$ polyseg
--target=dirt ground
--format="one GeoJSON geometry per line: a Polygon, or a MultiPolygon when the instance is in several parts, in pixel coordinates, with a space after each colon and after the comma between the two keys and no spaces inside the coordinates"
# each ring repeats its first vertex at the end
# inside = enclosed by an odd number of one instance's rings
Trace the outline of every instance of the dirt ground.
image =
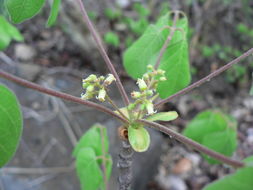
{"type": "MultiPolygon", "coordinates": [[[[74,170],[74,160],[71,155],[73,148],[77,141],[86,130],[95,123],[101,123],[108,127],[110,139],[110,151],[113,157],[113,174],[110,183],[110,189],[117,189],[117,158],[121,145],[117,135],[117,128],[120,124],[106,115],[85,107],[44,95],[0,79],[0,83],[8,85],[17,95],[22,106],[24,121],[24,129],[21,143],[13,160],[4,168],[0,170],[0,190],[75,190],[80,189],[79,183],[74,170]]],[[[81,79],[85,76],[94,73],[101,75],[107,73],[107,69],[82,21],[76,19],[75,11],[67,11],[65,6],[72,2],[67,0],[63,7],[66,12],[60,14],[59,23],[53,28],[45,28],[48,11],[44,10],[40,15],[18,26],[25,38],[25,43],[14,43],[4,52],[0,54],[0,68],[16,75],[50,88],[80,96],[81,92],[81,79]]],[[[203,186],[232,172],[230,167],[223,165],[209,165],[199,153],[169,137],[155,131],[151,131],[151,139],[152,145],[146,153],[134,155],[134,177],[132,189],[137,190],[200,190],[203,186]]],[[[192,67],[195,71],[192,76],[192,82],[196,81],[227,62],[216,54],[210,57],[205,57],[202,52],[203,46],[212,46],[215,42],[243,51],[253,46],[247,37],[239,38],[240,33],[235,32],[236,25],[242,22],[252,28],[253,6],[251,1],[236,1],[226,4],[227,1],[201,1],[193,0],[188,3],[173,0],[169,1],[171,10],[182,9],[189,17],[190,25],[194,32],[189,39],[190,57],[192,67]]],[[[238,148],[232,158],[240,160],[253,154],[253,97],[248,94],[252,83],[252,57],[241,62],[246,71],[232,82],[228,80],[229,72],[225,73],[188,94],[182,96],[163,106],[162,110],[176,110],[180,114],[180,118],[171,123],[162,123],[172,125],[174,130],[181,132],[190,120],[199,112],[207,109],[218,108],[235,117],[238,123],[238,148]]],[[[115,23],[109,22],[103,15],[103,8],[115,5],[110,1],[104,1],[100,0],[96,3],[87,0],[88,9],[98,12],[98,17],[92,21],[96,24],[100,35],[115,28],[115,23]]],[[[134,83],[127,75],[121,63],[124,45],[116,48],[108,45],[107,49],[112,60],[123,81],[124,85],[129,93],[135,88],[134,83]]],[[[111,95],[119,105],[123,106],[118,92],[114,86],[111,91],[111,95]]],[[[155,20],[160,1],[154,0],[153,14],[150,19],[155,20]]],[[[129,6],[121,9],[131,16],[131,0],[129,6]]],[[[232,60],[236,55],[228,55],[228,60],[232,60]]],[[[119,37],[123,40],[125,33],[119,37]]]]}

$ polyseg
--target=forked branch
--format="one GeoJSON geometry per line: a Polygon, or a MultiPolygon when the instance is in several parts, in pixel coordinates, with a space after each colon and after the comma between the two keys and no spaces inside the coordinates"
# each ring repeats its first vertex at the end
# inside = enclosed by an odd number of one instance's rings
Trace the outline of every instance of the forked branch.
{"type": "Polygon", "coordinates": [[[230,62],[225,65],[219,69],[213,72],[205,77],[201,79],[189,86],[183,89],[167,98],[162,100],[155,104],[155,106],[156,108],[170,101],[174,98],[184,94],[192,90],[209,81],[213,78],[217,76],[221,73],[227,70],[235,64],[236,64],[245,58],[249,56],[253,53],[253,47],[246,52],[237,58],[230,62]]]}
{"type": "Polygon", "coordinates": [[[97,110],[108,114],[116,118],[125,123],[129,123],[128,122],[126,119],[119,115],[115,113],[109,109],[103,106],[93,102],[85,100],[80,99],[82,98],[77,97],[61,92],[57,91],[47,88],[41,86],[32,82],[30,82],[19,77],[17,77],[4,71],[1,68],[0,70],[0,77],[1,77],[14,82],[18,84],[37,91],[53,96],[69,101],[84,105],[93,108],[97,110]]]}
{"type": "Polygon", "coordinates": [[[116,84],[121,94],[123,99],[126,106],[130,103],[127,95],[125,90],[117,73],[113,65],[106,52],[100,37],[97,32],[95,28],[90,20],[83,3],[82,0],[78,0],[79,5],[81,9],[81,11],[83,18],[86,23],[88,28],[92,35],[98,47],[98,49],[104,60],[109,70],[114,76],[116,79],[116,84]]]}
{"type": "Polygon", "coordinates": [[[141,123],[147,125],[160,131],[185,144],[190,146],[196,150],[209,156],[215,159],[228,165],[230,165],[236,168],[239,168],[244,166],[244,163],[239,161],[234,160],[225,156],[221,154],[211,150],[200,144],[178,133],[174,131],[167,127],[157,123],[141,119],[141,120],[138,121],[141,123]]]}

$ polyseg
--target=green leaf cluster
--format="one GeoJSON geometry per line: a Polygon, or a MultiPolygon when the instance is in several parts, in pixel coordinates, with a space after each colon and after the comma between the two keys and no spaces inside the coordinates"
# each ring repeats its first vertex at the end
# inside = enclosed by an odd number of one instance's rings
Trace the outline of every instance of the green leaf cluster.
{"type": "Polygon", "coordinates": [[[17,99],[13,92],[12,93],[9,89],[2,85],[0,85],[0,168],[4,166],[13,156],[16,151],[17,147],[19,143],[22,132],[23,125],[21,109],[17,99]]]}
{"type": "Polygon", "coordinates": [[[108,181],[110,177],[111,173],[112,165],[112,157],[108,154],[109,144],[106,128],[98,124],[95,124],[82,136],[75,148],[72,155],[76,158],[76,168],[77,172],[81,185],[82,190],[90,190],[105,189],[105,185],[104,178],[108,181]],[[100,169],[104,167],[103,171],[100,169]]]}
{"type": "MultiPolygon", "coordinates": [[[[166,81],[159,82],[157,90],[161,98],[165,98],[175,93],[183,88],[189,84],[191,78],[190,73],[188,53],[187,33],[188,29],[188,21],[186,17],[183,17],[178,20],[175,26],[181,30],[176,30],[161,60],[159,68],[165,71],[166,81]]],[[[172,21],[169,14],[167,14],[160,18],[155,25],[150,25],[139,39],[132,44],[124,53],[123,62],[125,68],[128,74],[132,77],[136,79],[141,78],[143,74],[147,72],[147,64],[155,65],[160,51],[166,40],[170,32],[167,26],[172,26],[172,21]]]]}
{"type": "Polygon", "coordinates": [[[5,50],[8,46],[10,44],[11,40],[22,41],[23,41],[23,37],[18,30],[7,21],[4,17],[0,15],[0,51],[1,51],[5,50]]]}
{"type": "MultiPolygon", "coordinates": [[[[235,150],[237,146],[237,123],[234,118],[219,111],[215,110],[208,110],[198,114],[186,127],[186,128],[183,132],[184,135],[194,140],[211,149],[227,156],[231,156],[235,150]]],[[[204,156],[210,164],[219,163],[218,161],[205,155],[204,156]]]]}
{"type": "Polygon", "coordinates": [[[252,164],[253,160],[253,156],[251,156],[244,160],[246,163],[246,167],[244,167],[239,169],[233,174],[226,176],[223,178],[207,185],[203,190],[252,190],[253,188],[253,182],[252,178],[253,174],[253,166],[252,164]]]}

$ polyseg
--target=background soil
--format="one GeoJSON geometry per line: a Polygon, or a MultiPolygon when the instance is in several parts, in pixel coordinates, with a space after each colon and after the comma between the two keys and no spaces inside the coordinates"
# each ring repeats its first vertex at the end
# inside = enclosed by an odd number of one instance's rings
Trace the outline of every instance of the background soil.
{"type": "MultiPolygon", "coordinates": [[[[116,133],[119,123],[106,115],[88,108],[53,98],[0,79],[0,81],[15,91],[21,103],[24,117],[24,129],[21,143],[13,160],[4,168],[0,170],[0,190],[72,190],[80,189],[73,165],[74,161],[71,155],[74,145],[83,133],[93,124],[99,122],[108,127],[110,138],[110,148],[114,163],[113,175],[110,184],[110,189],[117,189],[117,170],[116,165],[118,152],[121,146],[116,133]]],[[[107,70],[99,53],[79,14],[78,8],[71,0],[65,0],[63,4],[58,23],[52,28],[45,28],[49,8],[43,9],[40,15],[18,26],[25,38],[25,43],[14,43],[4,52],[0,52],[0,68],[19,76],[47,87],[79,96],[82,92],[80,80],[91,73],[106,74],[107,70]]],[[[169,1],[151,0],[142,2],[152,12],[148,18],[152,22],[156,20],[162,7],[169,4],[169,9],[174,10],[178,9],[184,11],[189,18],[190,26],[189,44],[192,73],[192,83],[233,59],[239,54],[253,46],[252,36],[240,30],[240,24],[247,26],[249,31],[253,30],[253,2],[249,0],[242,1],[238,0],[206,0],[169,1]],[[226,49],[230,47],[231,51],[226,49]]],[[[177,110],[181,117],[172,123],[174,130],[181,132],[190,120],[199,112],[207,109],[218,108],[236,118],[238,122],[238,136],[239,142],[238,149],[232,158],[241,159],[253,154],[253,98],[249,94],[251,86],[252,64],[252,57],[240,62],[240,67],[234,68],[188,94],[177,98],[164,106],[162,110],[177,110]]],[[[151,130],[152,145],[148,151],[142,154],[135,154],[134,161],[134,177],[132,189],[137,190],[196,190],[201,189],[204,185],[234,171],[225,165],[210,165],[196,152],[169,137],[151,130]]],[[[132,91],[135,87],[134,81],[127,76],[122,65],[122,55],[126,46],[124,39],[128,36],[135,38],[139,37],[125,26],[120,28],[118,20],[108,20],[104,14],[106,8],[116,9],[116,2],[124,15],[130,18],[136,19],[136,13],[133,8],[134,2],[129,0],[119,0],[115,2],[108,0],[84,0],[90,13],[96,13],[93,21],[102,37],[108,31],[115,31],[119,36],[121,42],[118,48],[107,44],[107,50],[128,92],[132,91]]],[[[112,87],[111,94],[118,104],[123,106],[116,87],[112,87]]]]}

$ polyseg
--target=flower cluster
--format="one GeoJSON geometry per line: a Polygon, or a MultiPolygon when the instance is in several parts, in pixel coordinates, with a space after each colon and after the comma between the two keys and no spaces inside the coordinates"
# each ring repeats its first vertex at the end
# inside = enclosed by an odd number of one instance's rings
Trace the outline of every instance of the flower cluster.
{"type": "Polygon", "coordinates": [[[109,75],[105,78],[104,76],[97,77],[96,75],[92,74],[87,77],[87,78],[82,80],[82,86],[86,91],[86,92],[81,94],[81,98],[85,100],[86,100],[96,97],[99,101],[103,102],[105,101],[106,93],[106,87],[116,80],[114,76],[111,74],[107,74],[109,75]]]}
{"type": "Polygon", "coordinates": [[[167,80],[165,76],[165,71],[164,71],[160,69],[156,70],[152,65],[147,65],[148,72],[144,74],[142,78],[137,79],[137,84],[139,88],[139,91],[134,91],[131,93],[131,97],[136,100],[134,103],[130,104],[128,108],[130,110],[134,110],[132,109],[136,108],[139,104],[140,110],[146,110],[148,115],[151,115],[155,113],[153,103],[154,99],[158,97],[158,95],[156,92],[156,90],[158,82],[167,80]]]}

